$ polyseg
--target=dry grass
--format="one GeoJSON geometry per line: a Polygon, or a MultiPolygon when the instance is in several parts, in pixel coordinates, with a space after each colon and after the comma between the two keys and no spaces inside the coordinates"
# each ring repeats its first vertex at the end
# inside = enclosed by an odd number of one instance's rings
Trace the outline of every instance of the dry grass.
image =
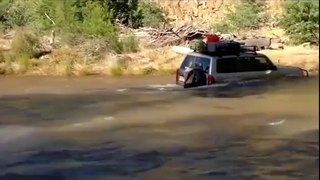
{"type": "Polygon", "coordinates": [[[33,55],[33,47],[37,41],[34,35],[28,31],[18,29],[15,36],[10,44],[10,52],[7,48],[6,51],[4,51],[0,52],[0,58],[1,68],[0,73],[3,74],[12,74],[10,73],[19,74],[23,74],[27,72],[32,65],[31,63],[31,59],[33,55]]]}
{"type": "Polygon", "coordinates": [[[52,52],[52,54],[46,58],[45,58],[41,60],[34,60],[33,66],[31,71],[28,72],[28,74],[37,75],[44,75],[67,76],[78,76],[91,75],[100,74],[94,68],[95,64],[88,63],[86,56],[81,52],[75,52],[74,50],[67,48],[63,48],[52,52]]]}
{"type": "Polygon", "coordinates": [[[166,74],[171,74],[180,64],[182,60],[183,56],[172,51],[170,47],[162,47],[164,48],[150,49],[145,49],[138,53],[132,54],[128,54],[128,55],[132,60],[129,64],[128,68],[126,69],[134,74],[144,75],[149,74],[161,75],[166,74]]]}
{"type": "MultiPolygon", "coordinates": [[[[38,75],[43,76],[47,75],[52,76],[77,76],[100,75],[122,76],[123,75],[164,75],[173,74],[183,59],[183,55],[173,52],[170,47],[163,47],[165,48],[149,49],[144,49],[139,52],[123,55],[115,55],[107,54],[101,61],[92,61],[87,59],[85,52],[81,51],[76,51],[70,48],[61,48],[52,52],[50,55],[42,59],[32,59],[22,56],[14,61],[6,61],[6,56],[2,54],[0,57],[0,74],[15,74],[38,75]]],[[[300,46],[298,47],[287,47],[283,50],[265,50],[261,52],[269,56],[275,64],[291,65],[300,67],[312,72],[318,72],[319,62],[318,50],[312,49],[308,49],[300,46]]]]}

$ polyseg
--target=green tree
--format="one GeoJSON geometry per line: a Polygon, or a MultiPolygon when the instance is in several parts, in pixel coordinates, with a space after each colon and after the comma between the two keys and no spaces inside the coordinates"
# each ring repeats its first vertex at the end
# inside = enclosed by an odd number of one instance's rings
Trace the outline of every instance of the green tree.
{"type": "Polygon", "coordinates": [[[227,33],[240,30],[250,28],[248,29],[258,28],[259,23],[261,19],[260,14],[260,13],[263,9],[264,5],[264,0],[241,0],[240,3],[235,6],[235,10],[233,11],[229,11],[226,15],[222,23],[213,24],[213,29],[222,33],[227,33]]]}
{"type": "Polygon", "coordinates": [[[105,10],[103,6],[98,3],[90,2],[89,2],[82,8],[83,16],[83,20],[80,24],[81,28],[80,28],[82,33],[90,35],[97,35],[102,37],[106,37],[108,39],[117,36],[115,28],[111,22],[111,14],[105,10]]]}
{"type": "Polygon", "coordinates": [[[32,27],[32,29],[37,34],[45,31],[54,29],[57,33],[68,35],[86,35],[105,39],[113,50],[118,53],[132,51],[138,50],[137,41],[134,37],[119,40],[119,36],[115,21],[117,18],[122,23],[132,27],[147,26],[155,27],[165,20],[161,8],[152,3],[148,3],[143,0],[0,0],[0,23],[11,27],[20,26],[32,27]]]}
{"type": "Polygon", "coordinates": [[[110,21],[113,25],[116,19],[121,23],[133,27],[146,26],[157,27],[166,20],[163,14],[163,10],[155,3],[150,2],[146,0],[68,0],[0,0],[0,23],[10,26],[20,26],[31,25],[39,29],[39,30],[52,29],[52,22],[47,18],[45,14],[49,15],[56,23],[55,27],[70,31],[78,31],[78,27],[74,24],[78,22],[83,22],[88,13],[84,12],[84,9],[89,5],[93,3],[98,4],[104,17],[108,17],[106,21],[110,21]]]}
{"type": "Polygon", "coordinates": [[[313,42],[318,44],[319,40],[319,0],[288,0],[283,3],[284,12],[280,24],[285,30],[286,34],[290,37],[293,43],[313,42]]]}
{"type": "Polygon", "coordinates": [[[0,22],[4,22],[6,20],[5,17],[7,10],[8,9],[10,4],[9,0],[1,0],[0,3],[0,22]]]}
{"type": "Polygon", "coordinates": [[[163,9],[160,8],[160,6],[153,2],[141,1],[140,1],[137,9],[135,12],[135,20],[136,26],[146,26],[158,28],[162,23],[166,23],[166,18],[165,18],[163,9]]]}
{"type": "Polygon", "coordinates": [[[81,10],[81,8],[86,6],[88,2],[89,3],[99,3],[104,9],[105,7],[106,12],[111,12],[112,17],[111,19],[113,23],[117,18],[121,23],[123,23],[128,25],[132,25],[131,21],[134,20],[132,16],[137,9],[138,7],[138,0],[116,0],[118,1],[112,0],[75,0],[74,4],[80,11],[77,12],[77,16],[80,20],[83,19],[83,14],[81,10]]]}
{"type": "Polygon", "coordinates": [[[11,27],[16,26],[24,26],[29,22],[31,21],[32,14],[33,13],[28,10],[33,8],[33,5],[31,0],[24,0],[26,1],[20,0],[14,0],[16,1],[9,0],[5,0],[0,2],[0,17],[1,23],[11,27]]]}

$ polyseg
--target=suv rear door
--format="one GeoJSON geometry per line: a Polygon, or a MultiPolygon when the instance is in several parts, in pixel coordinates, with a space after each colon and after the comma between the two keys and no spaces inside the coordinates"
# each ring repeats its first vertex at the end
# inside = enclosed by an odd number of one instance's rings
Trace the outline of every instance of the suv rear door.
{"type": "Polygon", "coordinates": [[[177,77],[177,83],[179,84],[184,83],[185,79],[185,77],[186,71],[187,71],[193,67],[195,59],[196,59],[196,56],[192,55],[187,55],[183,61],[179,69],[178,68],[177,77]]]}
{"type": "Polygon", "coordinates": [[[258,67],[257,68],[258,61],[254,58],[256,57],[251,55],[249,56],[242,56],[238,57],[238,72],[243,74],[242,77],[243,80],[249,80],[265,78],[264,77],[266,73],[266,67],[262,66],[260,67],[260,71],[258,67]]]}
{"type": "Polygon", "coordinates": [[[186,77],[185,78],[186,72],[187,72],[193,68],[199,68],[203,70],[207,73],[211,73],[212,66],[211,61],[212,63],[211,57],[199,54],[191,55],[190,54],[186,56],[179,69],[178,76],[178,84],[182,83],[184,82],[186,77]]]}
{"type": "Polygon", "coordinates": [[[223,83],[232,81],[236,81],[240,80],[245,79],[246,74],[243,72],[239,72],[238,66],[239,62],[239,60],[237,56],[228,56],[230,57],[225,57],[217,58],[216,61],[216,72],[215,77],[216,83],[223,83]]]}

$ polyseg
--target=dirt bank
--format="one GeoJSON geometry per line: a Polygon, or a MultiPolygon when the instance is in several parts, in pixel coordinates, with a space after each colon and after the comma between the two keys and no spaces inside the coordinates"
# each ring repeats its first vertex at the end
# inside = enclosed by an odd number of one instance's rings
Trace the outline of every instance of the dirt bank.
{"type": "MultiPolygon", "coordinates": [[[[138,73],[140,69],[153,70],[156,72],[169,72],[176,69],[180,64],[183,58],[183,55],[178,54],[172,51],[170,47],[151,50],[147,50],[140,53],[127,55],[132,59],[127,69],[131,72],[138,73]]],[[[275,64],[284,65],[296,66],[307,70],[313,73],[318,73],[319,67],[319,52],[318,48],[306,48],[302,46],[297,46],[293,47],[287,46],[282,50],[262,50],[261,53],[266,54],[275,64]]]]}
{"type": "MultiPolygon", "coordinates": [[[[166,10],[168,18],[173,20],[174,22],[178,24],[190,21],[190,20],[195,21],[199,21],[203,23],[215,21],[221,21],[226,13],[231,9],[237,4],[241,2],[240,0],[194,0],[190,1],[180,0],[153,0],[166,10]]],[[[265,0],[266,5],[264,8],[265,11],[275,15],[281,13],[282,9],[281,5],[282,1],[280,0],[265,0]]]]}
{"type": "Polygon", "coordinates": [[[318,47],[313,49],[305,48],[301,46],[297,46],[295,47],[287,47],[286,46],[284,50],[266,50],[260,51],[270,57],[272,61],[276,64],[285,65],[296,66],[307,70],[310,72],[314,73],[318,73],[319,69],[319,52],[318,47]]]}

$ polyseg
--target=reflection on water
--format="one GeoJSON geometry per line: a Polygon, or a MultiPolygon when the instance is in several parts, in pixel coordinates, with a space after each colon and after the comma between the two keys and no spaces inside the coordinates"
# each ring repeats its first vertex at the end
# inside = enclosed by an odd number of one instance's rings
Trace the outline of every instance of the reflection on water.
{"type": "Polygon", "coordinates": [[[287,82],[257,89],[252,87],[246,88],[221,89],[226,97],[207,97],[206,91],[133,91],[117,92],[111,82],[103,84],[102,80],[62,81],[51,82],[50,88],[41,86],[41,82],[18,83],[14,79],[4,81],[10,84],[1,90],[0,105],[0,179],[109,179],[164,179],[202,180],[223,179],[319,179],[319,152],[318,77],[307,81],[287,82]],[[227,98],[236,94],[241,94],[240,98],[227,98]],[[12,84],[16,84],[18,89],[14,88],[12,84]]]}

